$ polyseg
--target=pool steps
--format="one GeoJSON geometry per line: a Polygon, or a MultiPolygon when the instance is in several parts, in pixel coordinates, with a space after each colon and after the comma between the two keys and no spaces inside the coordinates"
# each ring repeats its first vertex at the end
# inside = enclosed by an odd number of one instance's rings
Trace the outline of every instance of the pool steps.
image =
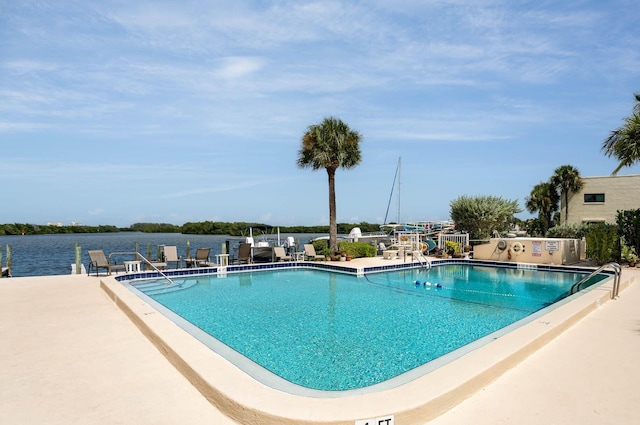
{"type": "Polygon", "coordinates": [[[177,291],[187,289],[197,284],[197,280],[174,280],[174,284],[169,285],[163,280],[158,281],[154,281],[132,285],[137,289],[149,295],[156,295],[168,293],[177,291]]]}

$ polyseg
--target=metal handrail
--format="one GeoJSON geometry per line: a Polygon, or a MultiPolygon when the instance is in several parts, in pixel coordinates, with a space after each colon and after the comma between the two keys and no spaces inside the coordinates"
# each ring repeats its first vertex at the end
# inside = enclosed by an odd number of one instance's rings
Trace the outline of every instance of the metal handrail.
{"type": "Polygon", "coordinates": [[[143,262],[147,264],[153,269],[157,272],[172,285],[176,285],[176,283],[159,269],[152,263],[141,254],[138,252],[135,251],[131,252],[113,252],[109,254],[109,261],[111,264],[111,256],[115,254],[116,255],[136,255],[136,258],[140,258],[143,262]]]}
{"type": "Polygon", "coordinates": [[[621,271],[621,267],[618,263],[612,262],[601,266],[590,274],[573,285],[570,290],[570,295],[572,295],[579,291],[579,286],[589,281],[593,277],[603,271],[605,268],[610,267],[614,269],[614,282],[611,294],[611,299],[617,298],[619,291],[621,271]]]}
{"type": "Polygon", "coordinates": [[[414,259],[418,261],[422,267],[428,271],[431,267],[431,264],[427,258],[419,251],[413,251],[412,254],[412,261],[414,259]]]}

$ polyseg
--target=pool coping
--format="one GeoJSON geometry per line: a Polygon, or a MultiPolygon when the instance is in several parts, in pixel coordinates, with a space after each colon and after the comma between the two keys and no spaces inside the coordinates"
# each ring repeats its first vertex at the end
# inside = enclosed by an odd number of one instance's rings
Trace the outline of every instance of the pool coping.
{"type": "MultiPolygon", "coordinates": [[[[257,381],[200,342],[119,283],[120,277],[103,278],[100,285],[115,303],[182,374],[217,408],[232,419],[241,423],[282,424],[350,424],[367,419],[392,417],[401,424],[421,424],[441,414],[479,390],[560,334],[590,312],[609,300],[612,283],[611,279],[572,298],[554,310],[442,366],[399,387],[372,393],[336,398],[318,398],[291,394],[273,389],[257,381]]],[[[306,263],[315,267],[344,267],[327,264],[306,263]]],[[[472,264],[491,264],[498,263],[474,260],[472,264]]],[[[441,264],[447,262],[470,262],[465,260],[442,260],[441,264]]],[[[622,280],[621,289],[626,288],[631,282],[622,280]]],[[[380,268],[402,268],[397,265],[385,265],[380,268]]],[[[592,268],[573,267],[580,272],[592,268]]],[[[554,269],[558,266],[543,266],[554,269]]]]}

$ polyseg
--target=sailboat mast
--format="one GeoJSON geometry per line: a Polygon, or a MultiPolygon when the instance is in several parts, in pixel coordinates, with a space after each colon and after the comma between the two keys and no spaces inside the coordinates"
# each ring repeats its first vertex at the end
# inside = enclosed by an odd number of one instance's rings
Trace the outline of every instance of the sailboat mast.
{"type": "Polygon", "coordinates": [[[399,171],[397,172],[398,178],[398,200],[397,215],[397,219],[396,223],[401,223],[400,218],[401,193],[400,189],[401,185],[401,157],[399,157],[398,162],[397,170],[399,171]]]}
{"type": "MultiPolygon", "coordinates": [[[[394,177],[394,178],[390,194],[386,212],[385,214],[384,223],[382,224],[387,224],[387,219],[391,202],[392,200],[394,189],[396,185],[396,181],[398,180],[398,188],[399,186],[399,182],[400,162],[400,158],[399,160],[394,177]]],[[[399,194],[398,197],[398,221],[395,223],[399,223],[399,205],[400,207],[399,194]]]]}

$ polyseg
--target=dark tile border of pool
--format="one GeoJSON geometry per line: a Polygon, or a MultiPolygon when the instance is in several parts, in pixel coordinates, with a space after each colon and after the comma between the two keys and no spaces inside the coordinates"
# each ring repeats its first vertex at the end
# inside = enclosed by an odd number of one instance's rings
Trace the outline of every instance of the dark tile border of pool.
{"type": "MultiPolygon", "coordinates": [[[[126,287],[129,279],[154,277],[152,273],[136,273],[103,279],[100,285],[111,298],[172,363],[200,390],[211,403],[228,416],[240,423],[283,424],[317,424],[346,425],[368,418],[392,416],[401,424],[422,424],[447,410],[511,368],[557,336],[591,311],[610,299],[611,279],[582,291],[580,296],[569,297],[543,316],[494,339],[491,343],[471,349],[429,372],[420,374],[402,385],[367,393],[354,390],[344,397],[326,398],[287,393],[265,386],[183,330],[144,301],[126,287]]],[[[305,262],[239,266],[244,271],[298,267],[314,268],[353,273],[353,270],[341,266],[305,262]]],[[[435,260],[433,264],[468,264],[518,268],[518,265],[474,260],[435,260]]],[[[356,271],[370,273],[418,266],[406,263],[362,268],[356,271]]],[[[585,272],[593,269],[580,267],[538,266],[539,270],[565,270],[585,272]]],[[[191,274],[210,274],[218,268],[194,269],[191,274]]],[[[176,276],[185,274],[170,271],[176,276]]],[[[629,282],[623,282],[622,287],[628,286],[629,282]]],[[[526,264],[521,268],[533,268],[526,264]]]]}
{"type": "MultiPolygon", "coordinates": [[[[309,268],[344,273],[360,276],[364,274],[423,267],[420,263],[414,262],[399,263],[386,265],[357,268],[339,265],[335,265],[330,262],[280,262],[274,263],[206,267],[165,270],[162,275],[159,271],[145,271],[114,276],[116,280],[121,282],[142,279],[156,279],[166,277],[180,277],[256,271],[283,269],[309,268]]],[[[527,263],[508,263],[486,260],[458,259],[431,260],[430,265],[435,266],[450,264],[457,264],[480,265],[503,268],[521,269],[542,271],[587,272],[594,271],[596,268],[589,268],[573,266],[549,265],[539,265],[527,263]]],[[[605,269],[600,273],[614,275],[613,271],[605,269]]]]}

